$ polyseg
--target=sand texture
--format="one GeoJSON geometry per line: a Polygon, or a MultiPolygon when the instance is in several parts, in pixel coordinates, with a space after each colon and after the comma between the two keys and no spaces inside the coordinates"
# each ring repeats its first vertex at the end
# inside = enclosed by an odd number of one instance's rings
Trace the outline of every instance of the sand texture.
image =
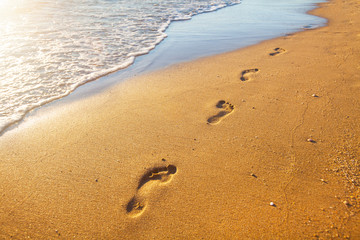
{"type": "Polygon", "coordinates": [[[314,13],[329,19],[329,25],[319,29],[307,30],[236,51],[177,65],[164,70],[128,80],[103,93],[57,107],[44,114],[36,114],[0,137],[0,238],[70,239],[313,239],[345,238],[360,239],[359,158],[360,150],[360,4],[358,0],[335,0],[323,4],[314,13]]]}

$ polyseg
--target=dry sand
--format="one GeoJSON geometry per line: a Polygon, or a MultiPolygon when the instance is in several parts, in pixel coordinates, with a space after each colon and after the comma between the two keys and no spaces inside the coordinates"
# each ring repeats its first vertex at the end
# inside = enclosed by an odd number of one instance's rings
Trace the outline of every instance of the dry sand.
{"type": "Polygon", "coordinates": [[[358,0],[332,0],[313,12],[329,19],[329,26],[307,31],[269,41],[237,51],[178,65],[124,82],[104,93],[36,115],[0,137],[0,238],[93,239],[259,239],[347,238],[360,239],[359,193],[360,113],[360,5],[358,0]]]}

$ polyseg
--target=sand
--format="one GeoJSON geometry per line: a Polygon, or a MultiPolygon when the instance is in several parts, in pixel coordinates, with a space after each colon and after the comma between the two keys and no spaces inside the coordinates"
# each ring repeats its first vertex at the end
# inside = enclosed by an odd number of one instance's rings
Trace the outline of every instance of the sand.
{"type": "Polygon", "coordinates": [[[312,12],[329,19],[328,26],[313,30],[307,30],[236,51],[173,66],[167,69],[130,79],[105,92],[48,110],[45,114],[36,114],[0,137],[0,239],[42,238],[55,239],[248,239],[360,238],[359,196],[360,110],[360,3],[356,0],[333,0],[312,12]]]}

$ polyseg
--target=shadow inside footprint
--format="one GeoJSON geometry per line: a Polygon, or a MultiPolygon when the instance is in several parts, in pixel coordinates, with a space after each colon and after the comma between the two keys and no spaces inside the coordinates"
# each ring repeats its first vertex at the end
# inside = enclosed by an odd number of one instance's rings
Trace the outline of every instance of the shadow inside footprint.
{"type": "Polygon", "coordinates": [[[207,120],[208,124],[212,124],[213,125],[219,123],[223,118],[229,114],[234,110],[234,106],[228,102],[224,101],[225,100],[220,100],[216,105],[216,107],[222,109],[219,113],[211,117],[207,120]]]}
{"type": "Polygon", "coordinates": [[[282,53],[286,52],[286,50],[282,48],[275,48],[274,51],[276,51],[269,54],[271,56],[275,56],[282,53]]]}
{"type": "Polygon", "coordinates": [[[129,202],[126,207],[126,210],[129,215],[133,217],[139,216],[145,209],[147,204],[141,201],[135,197],[133,197],[129,202]]]}
{"type": "Polygon", "coordinates": [[[249,76],[247,75],[252,74],[257,72],[260,70],[257,68],[253,68],[255,69],[249,69],[242,71],[240,79],[241,81],[245,81],[249,80],[249,76]]]}
{"type": "Polygon", "coordinates": [[[143,185],[152,180],[159,180],[162,182],[167,182],[171,176],[171,175],[176,173],[177,169],[176,166],[172,165],[169,165],[165,167],[154,168],[145,173],[141,179],[140,180],[137,189],[140,189],[143,185]]]}

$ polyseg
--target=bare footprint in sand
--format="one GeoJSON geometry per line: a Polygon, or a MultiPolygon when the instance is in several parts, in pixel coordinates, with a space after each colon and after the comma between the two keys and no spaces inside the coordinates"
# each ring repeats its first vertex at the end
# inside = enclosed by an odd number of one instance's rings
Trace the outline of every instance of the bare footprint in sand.
{"type": "Polygon", "coordinates": [[[257,68],[253,68],[255,69],[248,69],[241,72],[241,75],[240,80],[242,81],[246,81],[250,79],[249,76],[250,75],[255,73],[259,71],[259,69],[257,68]]]}
{"type": "Polygon", "coordinates": [[[275,51],[269,54],[271,56],[275,56],[283,53],[287,51],[286,50],[282,48],[276,48],[273,50],[275,51]]]}
{"type": "Polygon", "coordinates": [[[221,111],[215,115],[211,117],[207,120],[208,124],[214,125],[219,123],[220,121],[234,111],[234,106],[228,102],[224,101],[225,100],[221,100],[217,103],[216,107],[221,109],[221,111]]]}
{"type": "Polygon", "coordinates": [[[177,171],[176,166],[172,165],[167,165],[169,166],[163,167],[154,168],[146,172],[140,180],[138,185],[136,194],[134,196],[128,203],[126,206],[126,210],[127,214],[131,217],[135,217],[139,216],[143,213],[147,206],[147,202],[146,197],[148,193],[154,186],[159,185],[165,184],[171,181],[172,177],[177,171]]]}

